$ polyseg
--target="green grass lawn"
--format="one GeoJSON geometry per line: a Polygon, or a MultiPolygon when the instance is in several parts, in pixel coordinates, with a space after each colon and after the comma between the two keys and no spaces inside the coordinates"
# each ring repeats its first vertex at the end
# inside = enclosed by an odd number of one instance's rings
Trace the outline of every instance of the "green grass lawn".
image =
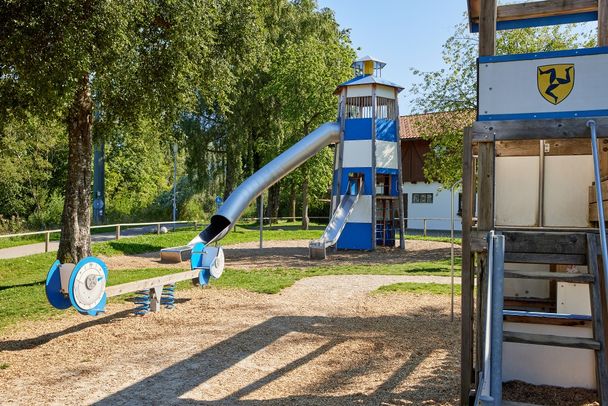
{"type": "MultiPolygon", "coordinates": [[[[22,320],[34,320],[54,317],[62,313],[52,308],[47,302],[44,291],[44,285],[47,271],[55,259],[55,253],[45,253],[18,258],[0,260],[0,332],[22,320]]],[[[449,260],[400,264],[390,264],[379,266],[322,266],[303,269],[266,269],[251,271],[226,270],[221,279],[211,282],[215,288],[240,288],[260,293],[274,294],[291,285],[301,278],[323,275],[373,274],[400,275],[430,275],[447,276],[450,272],[449,260]]],[[[160,250],[162,248],[187,244],[196,233],[191,230],[181,230],[161,235],[152,234],[114,241],[93,244],[94,255],[130,255],[160,250]]],[[[265,240],[304,240],[318,238],[322,232],[322,228],[305,231],[295,228],[287,229],[288,224],[274,227],[263,232],[265,240]]],[[[174,269],[153,268],[155,269],[111,270],[108,283],[112,285],[143,279],[174,272],[174,269]]],[[[221,241],[225,245],[237,243],[257,241],[259,236],[257,229],[240,226],[221,241]]],[[[178,285],[179,289],[192,287],[189,281],[178,285]]],[[[460,275],[460,259],[458,259],[455,274],[460,275]]]]}
{"type": "MultiPolygon", "coordinates": [[[[451,285],[434,283],[424,283],[406,282],[402,282],[379,287],[374,293],[399,293],[403,292],[410,293],[433,294],[443,294],[447,295],[451,294],[451,285]]],[[[454,289],[456,295],[461,295],[461,284],[455,284],[454,289]]]]}

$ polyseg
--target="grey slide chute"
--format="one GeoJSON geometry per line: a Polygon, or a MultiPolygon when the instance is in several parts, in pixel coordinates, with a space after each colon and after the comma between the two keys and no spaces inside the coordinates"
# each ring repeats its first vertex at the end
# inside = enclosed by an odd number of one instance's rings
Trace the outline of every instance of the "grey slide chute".
{"type": "Polygon", "coordinates": [[[210,224],[195,238],[188,244],[191,246],[198,242],[209,244],[223,238],[230,230],[250,203],[265,190],[293,171],[310,158],[327,146],[339,142],[340,136],[340,125],[336,122],[330,122],[322,125],[268,163],[238,186],[230,195],[215,215],[211,219],[210,224]]]}
{"type": "Polygon", "coordinates": [[[331,219],[322,236],[319,240],[311,241],[309,245],[310,258],[323,259],[326,257],[326,249],[336,244],[344,228],[358,201],[363,189],[362,177],[350,177],[348,183],[347,188],[347,192],[342,198],[339,205],[333,214],[331,219]]]}

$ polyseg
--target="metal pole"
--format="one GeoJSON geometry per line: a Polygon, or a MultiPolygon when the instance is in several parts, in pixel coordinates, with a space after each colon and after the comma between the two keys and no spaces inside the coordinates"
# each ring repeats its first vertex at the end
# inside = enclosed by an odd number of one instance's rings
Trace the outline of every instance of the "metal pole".
{"type": "Polygon", "coordinates": [[[264,199],[263,194],[260,195],[259,214],[259,248],[262,249],[263,247],[263,213],[264,199]]]}
{"type": "Polygon", "coordinates": [[[177,143],[174,143],[173,146],[174,163],[173,184],[173,208],[172,213],[173,227],[173,231],[175,231],[176,226],[175,221],[176,223],[176,194],[177,172],[177,159],[178,147],[177,143]]]}
{"type": "MultiPolygon", "coordinates": [[[[598,218],[600,233],[600,237],[602,256],[602,262],[604,275],[604,279],[608,281],[608,246],[606,236],[605,217],[603,205],[603,201],[598,150],[597,141],[597,126],[596,121],[590,120],[585,124],[590,128],[592,149],[593,155],[597,205],[598,209],[598,218]]],[[[607,282],[605,287],[606,293],[608,296],[608,284],[607,282]]]]}
{"type": "Polygon", "coordinates": [[[493,400],[491,393],[491,385],[492,373],[491,364],[492,342],[492,309],[489,307],[492,302],[493,290],[492,292],[493,277],[494,243],[494,231],[490,231],[487,236],[488,250],[486,269],[487,288],[486,297],[486,301],[487,305],[485,311],[484,330],[485,332],[483,348],[483,364],[482,371],[483,377],[480,390],[480,399],[486,404],[492,404],[493,400]]]}
{"type": "Polygon", "coordinates": [[[545,180],[544,182],[545,174],[545,141],[541,139],[540,143],[539,166],[539,190],[538,213],[538,223],[539,227],[544,227],[544,188],[545,180]]]}
{"type": "Polygon", "coordinates": [[[451,244],[451,321],[454,321],[454,301],[455,297],[454,274],[454,264],[455,260],[454,249],[454,223],[455,219],[454,212],[454,191],[457,185],[459,185],[462,181],[462,179],[457,181],[452,185],[451,190],[451,208],[450,212],[451,214],[450,218],[451,230],[450,236],[451,244]]]}
{"type": "Polygon", "coordinates": [[[489,270],[493,274],[491,287],[492,291],[491,311],[492,315],[492,329],[491,340],[492,344],[491,365],[491,378],[490,393],[496,406],[502,404],[502,357],[503,333],[504,279],[504,243],[505,239],[503,235],[495,235],[493,247],[493,268],[489,270]]]}

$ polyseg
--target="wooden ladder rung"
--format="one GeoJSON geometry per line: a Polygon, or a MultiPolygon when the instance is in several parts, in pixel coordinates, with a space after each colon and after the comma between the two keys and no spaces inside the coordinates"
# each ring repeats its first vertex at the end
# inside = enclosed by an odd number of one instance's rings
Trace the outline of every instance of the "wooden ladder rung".
{"type": "Polygon", "coordinates": [[[531,279],[550,280],[573,283],[594,283],[594,276],[587,273],[576,273],[558,272],[536,271],[504,270],[504,274],[505,278],[518,278],[531,279]]]}
{"type": "Polygon", "coordinates": [[[504,320],[510,322],[525,323],[538,324],[572,326],[579,326],[588,324],[592,321],[592,317],[588,315],[558,313],[533,311],[509,310],[504,310],[503,312],[504,320]]]}
{"type": "Polygon", "coordinates": [[[506,342],[539,345],[585,349],[596,350],[600,350],[600,342],[590,338],[578,337],[570,337],[550,335],[525,333],[519,332],[505,331],[503,334],[503,340],[506,342]]]}

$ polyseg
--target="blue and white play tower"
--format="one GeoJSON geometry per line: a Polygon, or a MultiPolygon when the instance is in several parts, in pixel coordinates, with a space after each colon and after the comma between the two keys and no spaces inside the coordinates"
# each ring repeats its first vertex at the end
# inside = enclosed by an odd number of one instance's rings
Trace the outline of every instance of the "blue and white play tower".
{"type": "Polygon", "coordinates": [[[404,249],[403,228],[403,203],[399,125],[398,93],[404,88],[381,77],[382,70],[386,64],[369,56],[365,56],[355,61],[352,66],[355,72],[354,78],[338,86],[335,93],[340,96],[339,105],[340,141],[336,148],[332,194],[332,214],[337,215],[346,197],[358,194],[358,199],[347,216],[337,241],[337,249],[372,250],[379,246],[395,246],[397,230],[400,235],[400,247],[404,249]]]}

